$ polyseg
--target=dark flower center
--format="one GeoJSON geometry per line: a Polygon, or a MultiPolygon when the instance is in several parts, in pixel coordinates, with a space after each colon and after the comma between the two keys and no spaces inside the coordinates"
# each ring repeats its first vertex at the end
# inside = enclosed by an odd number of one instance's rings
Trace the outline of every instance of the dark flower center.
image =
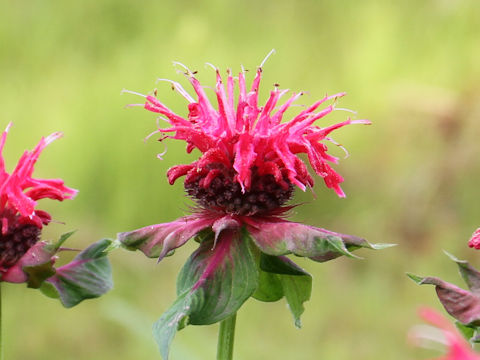
{"type": "Polygon", "coordinates": [[[273,175],[259,175],[255,168],[252,170],[252,180],[250,189],[242,193],[241,186],[234,180],[233,175],[223,172],[214,178],[209,185],[205,187],[200,185],[206,176],[200,176],[193,181],[185,184],[186,192],[200,205],[205,208],[217,209],[225,212],[240,215],[246,215],[263,214],[279,208],[287,202],[291,197],[293,193],[294,187],[288,180],[284,179],[286,185],[282,186],[275,181],[273,175]]]}
{"type": "Polygon", "coordinates": [[[0,234],[0,268],[7,269],[14,265],[39,239],[40,230],[37,226],[29,224],[18,225],[14,228],[9,230],[6,234],[0,234]]]}

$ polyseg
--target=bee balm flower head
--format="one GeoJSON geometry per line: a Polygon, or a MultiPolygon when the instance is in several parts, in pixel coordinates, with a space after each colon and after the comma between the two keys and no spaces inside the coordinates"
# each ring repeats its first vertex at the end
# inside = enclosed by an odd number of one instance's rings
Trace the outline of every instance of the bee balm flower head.
{"type": "Polygon", "coordinates": [[[187,141],[187,153],[197,148],[203,155],[191,164],[174,166],[167,175],[171,185],[180,177],[185,176],[185,190],[202,207],[219,210],[228,213],[244,215],[264,214],[277,209],[291,198],[295,185],[303,190],[314,185],[314,181],[305,164],[297,155],[305,153],[315,173],[323,178],[325,184],[341,197],[345,195],[339,184],[344,180],[329,164],[338,162],[337,158],[327,153],[326,141],[334,142],[329,135],[335,130],[348,124],[371,124],[366,120],[348,120],[331,126],[319,127],[316,122],[335,110],[335,101],[346,94],[342,93],[324,97],[306,108],[291,119],[283,122],[285,113],[303,93],[292,94],[282,105],[278,105],[280,99],[286,95],[289,90],[280,90],[276,85],[264,106],[260,106],[258,101],[262,67],[258,68],[251,87],[247,89],[244,70],[235,79],[229,70],[225,81],[215,67],[216,75],[215,93],[218,104],[217,109],[211,104],[203,88],[192,71],[185,67],[185,73],[196,94],[196,99],[186,92],[179,83],[172,82],[173,87],[188,101],[188,117],[182,117],[176,114],[154,96],[146,96],[145,109],[165,116],[171,127],[157,130],[171,138],[187,141]],[[237,85],[238,99],[233,95],[237,85]],[[330,101],[334,101],[323,108],[319,107],[330,101]]]}
{"type": "Polygon", "coordinates": [[[25,151],[14,169],[10,174],[6,171],[4,159],[2,154],[10,124],[0,137],[0,225],[1,229],[0,238],[0,281],[17,282],[25,282],[28,276],[21,270],[24,265],[32,266],[39,262],[45,261],[41,255],[41,249],[45,244],[39,241],[41,229],[51,221],[51,217],[47,212],[36,209],[38,199],[48,198],[60,201],[74,197],[77,191],[73,189],[66,187],[61,179],[39,179],[32,177],[34,166],[40,154],[49,143],[62,136],[61,132],[52,134],[46,138],[42,138],[36,147],[31,151],[25,151]]]}
{"type": "Polygon", "coordinates": [[[320,127],[316,122],[335,110],[335,101],[345,93],[325,97],[300,111],[296,116],[285,120],[286,112],[303,93],[293,94],[279,106],[279,100],[289,92],[274,86],[265,105],[259,106],[259,90],[262,74],[262,64],[257,70],[251,86],[247,89],[244,70],[235,79],[230,70],[224,80],[216,68],[215,94],[218,106],[213,106],[193,72],[181,65],[196,94],[195,99],[179,83],[167,80],[188,102],[187,115],[183,117],[175,113],[154,96],[145,96],[145,104],[136,104],[162,116],[171,126],[154,132],[163,134],[160,140],[171,138],[186,141],[188,153],[196,149],[203,154],[193,163],[171,167],[167,174],[170,185],[183,176],[186,191],[197,203],[194,213],[173,221],[118,234],[118,239],[128,250],[140,250],[149,257],[162,258],[194,236],[200,243],[198,250],[194,252],[181,271],[177,283],[179,298],[154,326],[154,333],[164,358],[168,358],[169,347],[177,328],[183,327],[186,323],[204,325],[220,321],[234,313],[251,296],[263,301],[275,301],[285,296],[299,327],[304,302],[310,297],[311,276],[283,255],[293,254],[322,262],[344,255],[354,257],[350,251],[362,247],[373,249],[384,247],[370,244],[367,240],[285,220],[288,202],[296,186],[303,190],[314,185],[313,178],[298,154],[306,154],[312,168],[340,197],[345,196],[339,184],[344,180],[329,164],[337,162],[337,158],[327,153],[326,141],[336,144],[329,136],[333,131],[348,124],[371,124],[366,120],[347,120],[335,125],[320,127]],[[294,285],[280,285],[284,275],[295,275],[294,285]],[[295,287],[295,297],[285,295],[289,286],[295,287]],[[261,284],[269,279],[274,283],[267,285],[261,284]]]}

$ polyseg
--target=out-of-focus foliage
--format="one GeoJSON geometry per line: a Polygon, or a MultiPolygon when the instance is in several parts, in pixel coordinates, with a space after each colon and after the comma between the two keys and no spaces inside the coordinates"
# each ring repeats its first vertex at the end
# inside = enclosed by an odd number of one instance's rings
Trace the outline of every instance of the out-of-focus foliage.
{"type": "MultiPolygon", "coordinates": [[[[439,306],[430,288],[417,288],[403,273],[435,274],[449,281],[456,281],[442,248],[479,266],[480,256],[465,245],[472,231],[480,225],[480,204],[478,200],[480,112],[480,28],[478,24],[480,4],[477,0],[333,1],[178,1],[90,0],[78,1],[4,0],[0,2],[0,90],[2,126],[14,121],[6,156],[15,160],[23,149],[37,143],[39,136],[62,130],[66,137],[50,146],[36,167],[38,176],[64,178],[66,183],[81,190],[75,201],[43,205],[61,224],[51,224],[44,233],[47,239],[77,227],[78,248],[106,236],[155,223],[171,221],[188,210],[181,183],[169,187],[164,173],[170,166],[194,159],[184,153],[183,145],[170,141],[158,144],[153,136],[145,145],[141,140],[156,128],[154,116],[138,108],[124,109],[125,104],[140,102],[141,98],[119,94],[122,88],[147,93],[157,87],[159,97],[181,114],[185,114],[185,101],[165,83],[154,84],[158,77],[184,81],[171,64],[175,59],[198,71],[202,83],[214,83],[214,72],[203,64],[208,61],[223,69],[254,69],[273,47],[278,51],[264,66],[264,83],[309,93],[301,99],[306,105],[328,93],[347,91],[339,106],[358,111],[358,118],[369,118],[374,126],[344,128],[335,139],[345,145],[353,155],[336,167],[346,179],[343,187],[348,199],[339,199],[318,180],[313,201],[311,192],[297,194],[296,201],[308,203],[295,209],[295,218],[310,224],[364,237],[373,242],[399,243],[399,247],[381,252],[364,252],[365,260],[340,259],[323,265],[305,261],[300,263],[314,275],[312,299],[306,305],[302,330],[296,330],[284,302],[267,304],[251,300],[238,313],[235,359],[384,359],[427,358],[433,354],[410,348],[404,340],[408,327],[416,322],[415,309],[420,304],[439,306]],[[154,157],[168,148],[163,162],[154,157]]],[[[67,311],[54,302],[21,286],[3,285],[7,359],[158,359],[158,352],[151,336],[151,325],[174,299],[176,275],[195,245],[191,244],[158,265],[138,254],[116,251],[112,255],[116,288],[104,297],[67,311]]],[[[190,327],[178,333],[172,349],[171,359],[214,359],[217,328],[213,327],[190,327]]],[[[338,111],[325,122],[343,120],[349,113],[338,111]]],[[[270,89],[261,88],[264,100],[270,89]]]]}

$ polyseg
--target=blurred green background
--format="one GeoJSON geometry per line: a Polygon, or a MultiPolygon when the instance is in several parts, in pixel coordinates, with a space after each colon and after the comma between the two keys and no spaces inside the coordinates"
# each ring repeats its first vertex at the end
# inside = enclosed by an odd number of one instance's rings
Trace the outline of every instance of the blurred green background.
{"type": "MultiPolygon", "coordinates": [[[[276,359],[424,359],[440,353],[416,349],[406,342],[408,328],[420,322],[415,313],[420,303],[440,308],[432,287],[419,287],[405,277],[406,271],[424,275],[436,275],[460,284],[454,264],[441,252],[445,249],[480,266],[479,254],[465,246],[470,235],[480,224],[479,180],[480,88],[480,2],[476,0],[332,1],[219,1],[175,1],[89,0],[79,1],[1,0],[0,5],[0,72],[1,126],[14,122],[4,153],[11,169],[24,149],[33,147],[41,136],[61,130],[66,136],[46,149],[35,170],[38,177],[63,177],[68,185],[81,190],[75,201],[41,203],[41,207],[66,225],[52,223],[43,234],[49,240],[68,230],[79,229],[69,244],[81,248],[97,239],[151,224],[170,221],[186,213],[189,203],[183,194],[182,182],[169,186],[164,173],[171,165],[194,161],[184,151],[184,144],[142,139],[155,128],[155,115],[139,108],[125,109],[126,104],[140,102],[140,97],[119,94],[122,88],[148,93],[157,86],[160,99],[185,116],[185,101],[165,83],[154,84],[157,78],[170,78],[188,84],[172,67],[172,60],[181,61],[197,72],[204,85],[214,85],[214,73],[203,64],[211,62],[222,69],[254,69],[273,47],[278,51],[265,65],[261,96],[264,101],[274,82],[293,91],[307,90],[309,94],[301,99],[306,105],[328,93],[347,91],[339,106],[356,110],[359,118],[370,118],[374,126],[351,126],[336,132],[335,139],[345,145],[352,155],[335,167],[346,179],[343,187],[349,197],[341,200],[318,179],[313,201],[311,192],[297,193],[296,201],[307,203],[296,209],[294,219],[333,230],[362,236],[373,242],[399,243],[398,247],[380,252],[360,251],[365,260],[340,259],[325,264],[298,262],[314,275],[314,290],[303,317],[303,330],[296,330],[284,301],[270,304],[249,300],[238,313],[235,358],[239,360],[276,359]],[[155,157],[167,147],[163,162],[155,157]]],[[[192,242],[158,265],[140,254],[117,250],[111,257],[114,268],[115,289],[99,300],[87,301],[70,311],[22,285],[3,284],[6,359],[159,359],[151,333],[151,325],[173,301],[175,276],[195,246],[192,242]]],[[[176,334],[171,359],[214,359],[217,325],[188,328],[176,334]]],[[[349,114],[339,111],[325,119],[325,124],[343,120],[349,114]]]]}

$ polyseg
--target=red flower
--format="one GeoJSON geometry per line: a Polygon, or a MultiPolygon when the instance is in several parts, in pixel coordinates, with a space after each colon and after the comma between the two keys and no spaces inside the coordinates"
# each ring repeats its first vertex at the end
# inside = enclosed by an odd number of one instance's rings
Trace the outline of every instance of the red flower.
{"type": "Polygon", "coordinates": [[[36,147],[31,151],[25,151],[14,170],[10,174],[6,172],[2,152],[11,123],[0,137],[0,214],[1,224],[0,247],[0,280],[10,282],[18,283],[27,281],[27,276],[22,269],[26,266],[32,266],[45,262],[44,256],[51,256],[42,249],[47,244],[39,240],[41,229],[51,221],[51,217],[47,212],[36,209],[37,200],[48,198],[60,201],[73,198],[78,191],[67,187],[66,187],[61,179],[37,179],[32,177],[34,166],[40,154],[45,147],[54,140],[62,136],[62,133],[54,133],[46,138],[42,138],[36,147]]]}
{"type": "Polygon", "coordinates": [[[429,323],[440,329],[442,331],[444,338],[438,338],[430,336],[424,331],[416,331],[412,334],[415,340],[421,340],[425,338],[431,340],[435,340],[445,343],[448,350],[447,355],[436,360],[480,360],[480,355],[474,352],[471,348],[470,344],[463,338],[455,327],[437,311],[429,308],[422,308],[419,312],[420,317],[429,323]]]}
{"type": "Polygon", "coordinates": [[[176,330],[186,325],[185,318],[191,324],[211,324],[230,316],[251,296],[263,301],[275,301],[285,296],[298,326],[304,303],[310,296],[311,276],[284,256],[291,253],[321,262],[333,259],[341,255],[354,256],[350,251],[363,247],[375,249],[385,246],[375,246],[360,238],[288,221],[284,218],[291,207],[284,206],[290,199],[296,186],[303,190],[313,186],[314,181],[305,164],[297,155],[305,153],[313,169],[340,197],[346,196],[339,185],[344,180],[328,163],[337,163],[337,158],[327,153],[326,141],[339,145],[330,138],[331,132],[348,124],[371,124],[366,120],[347,120],[338,124],[324,127],[316,126],[315,122],[335,110],[335,101],[345,93],[325,97],[305,109],[288,121],[282,122],[286,112],[303,93],[293,94],[283,105],[278,105],[279,99],[288,92],[275,86],[264,106],[257,105],[262,68],[258,68],[250,90],[246,89],[244,70],[235,79],[229,70],[225,85],[217,68],[215,93],[219,109],[214,108],[192,71],[181,64],[196,94],[195,100],[179,83],[167,80],[188,102],[188,114],[185,118],[177,115],[154,96],[145,96],[146,104],[136,104],[158,114],[172,126],[154,132],[164,134],[160,140],[171,138],[186,141],[188,154],[196,148],[203,154],[191,164],[174,166],[166,174],[171,185],[180,177],[185,176],[184,187],[197,204],[194,213],[169,223],[154,225],[119,234],[118,238],[127,249],[140,250],[148,256],[161,259],[193,237],[200,242],[199,249],[193,253],[180,273],[177,283],[178,299],[154,326],[154,333],[164,358],[168,358],[169,347],[176,330]],[[332,104],[318,111],[320,105],[333,100],[332,104]]]}
{"type": "Polygon", "coordinates": [[[478,228],[472,235],[468,243],[469,247],[477,249],[480,249],[480,228],[478,228]]]}
{"type": "Polygon", "coordinates": [[[278,102],[289,90],[279,90],[277,86],[271,91],[269,99],[263,107],[258,107],[258,95],[262,72],[262,67],[258,68],[250,90],[246,90],[244,70],[238,74],[238,99],[235,107],[234,90],[236,80],[229,70],[226,82],[226,91],[220,72],[216,69],[216,81],[215,92],[218,104],[218,110],[213,107],[206,95],[203,88],[190,70],[184,67],[188,78],[197,95],[197,101],[185,91],[180,84],[172,81],[173,86],[188,102],[188,118],[177,115],[154,96],[146,96],[145,109],[165,116],[172,127],[157,130],[156,132],[173,134],[161,138],[160,140],[169,137],[187,142],[187,152],[197,149],[204,154],[191,164],[175,166],[168,171],[169,183],[173,184],[178,177],[185,176],[185,186],[188,193],[202,205],[208,207],[214,206],[232,213],[248,214],[269,211],[277,208],[290,198],[294,184],[303,190],[312,186],[314,182],[304,162],[297,155],[301,153],[306,153],[314,172],[323,178],[327,187],[332,188],[341,198],[345,195],[339,184],[344,180],[328,163],[337,163],[338,159],[327,153],[328,148],[323,141],[330,141],[337,145],[329,136],[334,130],[349,124],[371,124],[368,120],[347,120],[338,124],[325,127],[316,126],[315,122],[335,110],[335,102],[346,93],[341,93],[325,97],[306,108],[287,122],[282,122],[285,113],[303,93],[293,94],[284,104],[277,106],[278,102]],[[257,195],[258,192],[273,194],[263,205],[259,198],[252,206],[245,201],[250,193],[257,195]],[[240,204],[235,204],[234,208],[228,207],[221,202],[230,202],[230,194],[243,198],[240,204]],[[318,111],[320,106],[331,99],[334,103],[318,111]]]}
{"type": "Polygon", "coordinates": [[[203,155],[191,164],[174,166],[166,174],[171,185],[180,177],[185,176],[184,186],[187,192],[199,205],[194,214],[170,223],[151,226],[131,232],[120,234],[120,239],[130,247],[134,241],[149,256],[164,256],[170,251],[182,245],[202,229],[211,228],[215,232],[217,241],[223,230],[232,229],[236,235],[244,225],[261,250],[272,255],[291,253],[316,259],[322,258],[316,251],[316,239],[334,236],[347,242],[367,244],[364,240],[286,221],[282,216],[288,208],[283,206],[291,198],[295,185],[304,190],[315,182],[298,154],[305,152],[314,171],[341,197],[345,195],[339,184],[344,180],[329,164],[338,162],[337,158],[328,154],[324,141],[334,142],[329,136],[331,132],[348,124],[371,124],[368,120],[347,120],[338,124],[322,127],[315,125],[316,121],[335,110],[335,102],[343,93],[325,97],[305,109],[288,121],[282,122],[285,113],[303,93],[294,94],[280,106],[277,101],[289,91],[275,88],[264,106],[258,106],[258,96],[263,67],[258,68],[250,90],[246,90],[245,71],[240,72],[237,79],[233,77],[231,71],[227,72],[226,87],[218,69],[214,68],[216,72],[215,94],[218,104],[218,110],[214,108],[193,72],[180,63],[197,96],[196,101],[179,83],[168,80],[173,86],[188,102],[188,117],[184,118],[176,114],[154,96],[145,96],[146,104],[139,105],[150,111],[164,115],[171,126],[165,129],[157,129],[154,133],[170,134],[159,139],[172,138],[186,141],[188,153],[197,148],[203,155]],[[335,101],[324,109],[318,110],[319,106],[330,100],[335,101]],[[238,98],[234,99],[235,83],[238,83],[238,98]],[[281,242],[299,242],[287,245],[281,242]]]}

